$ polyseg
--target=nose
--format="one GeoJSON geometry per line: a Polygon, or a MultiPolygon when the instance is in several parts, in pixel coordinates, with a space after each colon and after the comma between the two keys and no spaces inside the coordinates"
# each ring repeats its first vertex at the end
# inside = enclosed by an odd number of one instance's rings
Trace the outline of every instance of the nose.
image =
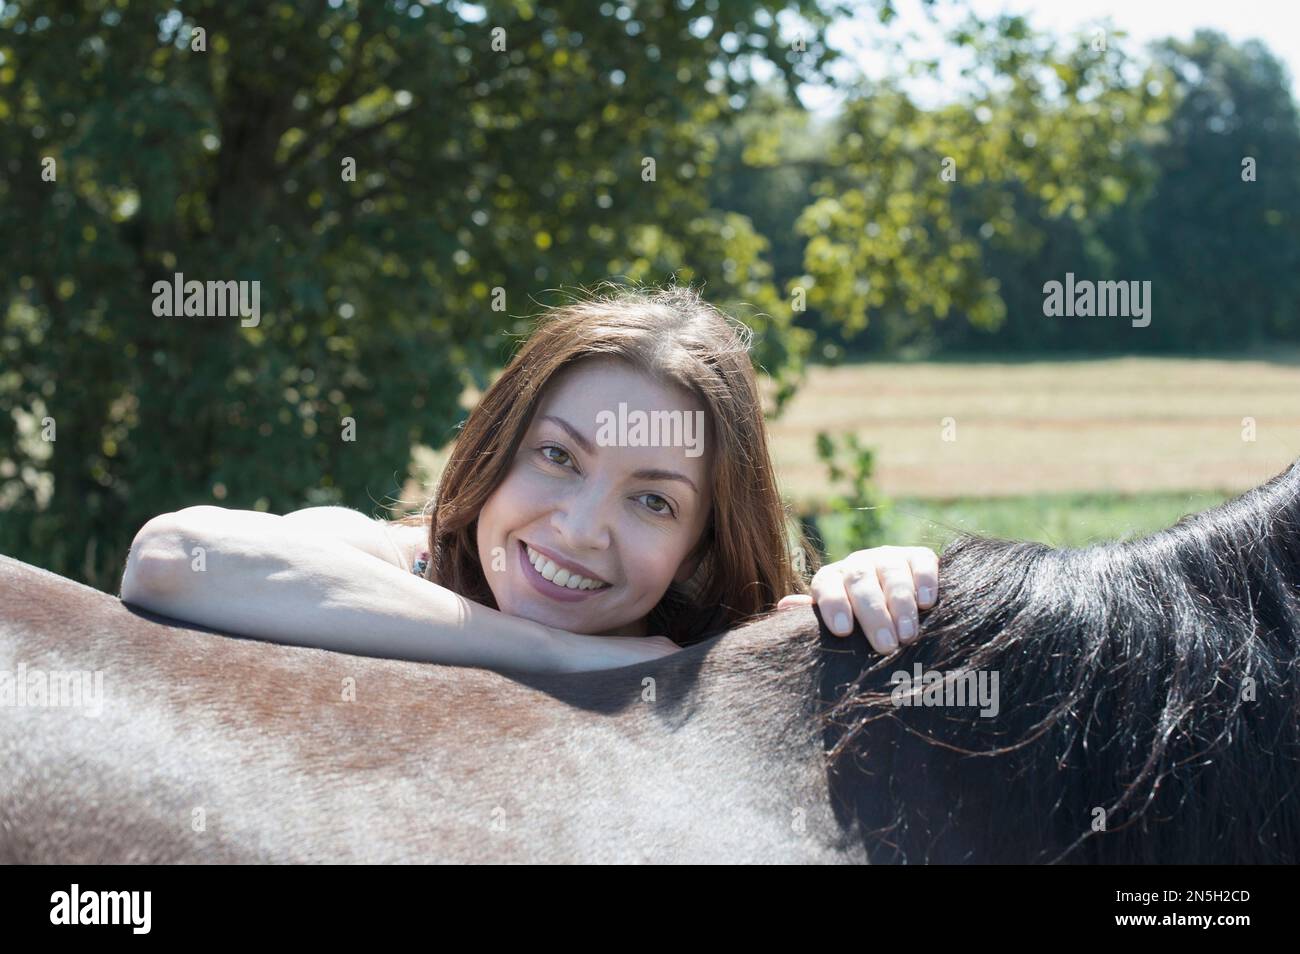
{"type": "Polygon", "coordinates": [[[589,486],[565,497],[552,512],[551,520],[553,527],[562,539],[574,550],[601,550],[609,548],[611,537],[604,496],[589,486]]]}

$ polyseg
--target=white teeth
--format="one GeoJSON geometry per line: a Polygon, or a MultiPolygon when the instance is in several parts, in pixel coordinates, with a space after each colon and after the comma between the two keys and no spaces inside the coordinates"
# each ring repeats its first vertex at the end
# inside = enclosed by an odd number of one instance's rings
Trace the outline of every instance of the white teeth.
{"type": "Polygon", "coordinates": [[[542,554],[525,545],[528,558],[542,577],[564,588],[583,590],[589,590],[601,588],[602,584],[565,569],[561,568],[542,554]]]}

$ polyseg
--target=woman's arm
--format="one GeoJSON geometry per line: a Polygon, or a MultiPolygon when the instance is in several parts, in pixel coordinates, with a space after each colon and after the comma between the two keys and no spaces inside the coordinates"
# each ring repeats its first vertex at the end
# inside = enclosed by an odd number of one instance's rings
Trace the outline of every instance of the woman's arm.
{"type": "Polygon", "coordinates": [[[428,527],[396,523],[368,517],[357,511],[338,506],[318,506],[295,511],[285,515],[281,519],[297,527],[331,536],[377,558],[410,572],[416,555],[428,545],[428,527]]]}
{"type": "Polygon", "coordinates": [[[667,640],[586,636],[569,633],[492,610],[414,575],[388,558],[374,559],[393,545],[383,525],[358,513],[349,526],[346,542],[307,518],[201,506],[163,515],[148,522],[135,537],[122,582],[123,601],[163,615],[245,636],[359,654],[519,671],[568,672],[615,668],[668,654],[667,640]]]}

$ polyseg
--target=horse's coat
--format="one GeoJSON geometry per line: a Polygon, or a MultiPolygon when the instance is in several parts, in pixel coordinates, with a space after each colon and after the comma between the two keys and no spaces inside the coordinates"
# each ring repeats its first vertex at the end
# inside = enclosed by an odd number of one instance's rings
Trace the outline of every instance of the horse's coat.
{"type": "Polygon", "coordinates": [[[0,558],[0,666],[103,671],[102,714],[26,706],[0,710],[0,758],[6,768],[0,800],[0,862],[332,861],[860,861],[866,858],[833,817],[807,694],[755,670],[754,708],[726,713],[709,704],[710,687],[722,676],[755,669],[763,633],[737,629],[715,644],[623,670],[523,681],[487,671],[361,657],[219,636],[163,623],[135,613],[108,595],[6,558],[0,558]]]}
{"type": "Polygon", "coordinates": [[[857,630],[848,640],[831,636],[806,609],[785,609],[664,658],[619,670],[542,678],[354,656],[222,636],[141,616],[110,596],[0,556],[0,671],[103,674],[100,714],[43,705],[0,706],[0,862],[247,861],[871,861],[1297,863],[1300,851],[1300,472],[1300,463],[1239,498],[1145,538],[1077,549],[964,537],[943,551],[938,606],[923,614],[917,643],[880,662],[857,630]],[[985,674],[996,705],[947,706],[929,677],[985,674]],[[910,707],[897,704],[898,672],[922,693],[910,707]]]}

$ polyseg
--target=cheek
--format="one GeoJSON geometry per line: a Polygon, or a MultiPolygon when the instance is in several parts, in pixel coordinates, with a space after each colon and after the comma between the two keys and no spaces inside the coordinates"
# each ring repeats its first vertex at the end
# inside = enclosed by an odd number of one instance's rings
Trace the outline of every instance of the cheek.
{"type": "Polygon", "coordinates": [[[662,536],[655,534],[634,534],[624,540],[625,565],[629,578],[637,581],[649,589],[664,589],[671,580],[680,565],[683,556],[676,553],[676,548],[670,545],[666,546],[662,536]]]}
{"type": "Polygon", "coordinates": [[[549,494],[554,484],[554,479],[549,479],[536,468],[520,463],[512,470],[502,485],[512,499],[522,504],[549,494]]]}
{"type": "Polygon", "coordinates": [[[517,465],[481,506],[478,519],[477,539],[481,554],[489,552],[491,547],[504,544],[509,535],[536,523],[547,510],[551,491],[546,481],[537,479],[536,471],[517,465]]]}
{"type": "Polygon", "coordinates": [[[484,503],[480,513],[480,520],[499,530],[510,529],[507,525],[523,510],[527,509],[527,501],[536,495],[527,493],[526,482],[516,468],[509,474],[484,503]]]}
{"type": "Polygon", "coordinates": [[[514,506],[513,502],[516,498],[507,480],[500,485],[484,502],[480,509],[476,523],[476,541],[480,554],[488,554],[491,548],[500,544],[510,529],[514,519],[514,506]]]}

